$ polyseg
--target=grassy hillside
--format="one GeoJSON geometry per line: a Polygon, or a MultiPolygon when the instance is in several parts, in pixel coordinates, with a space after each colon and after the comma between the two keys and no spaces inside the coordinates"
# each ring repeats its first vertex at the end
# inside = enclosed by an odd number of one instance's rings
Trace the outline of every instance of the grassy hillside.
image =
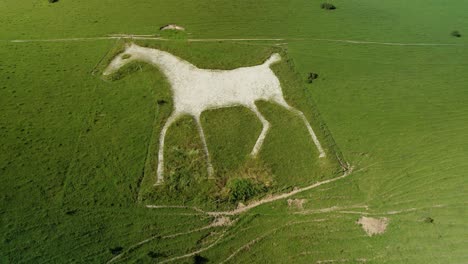
{"type": "MultiPolygon", "coordinates": [[[[241,263],[324,263],[329,262],[366,263],[464,263],[467,259],[467,185],[466,176],[468,152],[467,91],[467,1],[334,1],[338,9],[330,12],[321,10],[319,1],[170,1],[62,1],[52,4],[39,0],[21,2],[6,0],[0,3],[0,93],[0,263],[40,262],[104,263],[123,252],[116,261],[145,263],[166,260],[192,252],[201,252],[173,261],[190,263],[203,261],[241,263]],[[9,39],[51,39],[81,37],[98,37],[116,33],[158,34],[159,25],[177,23],[187,28],[189,38],[285,38],[279,41],[192,43],[181,41],[141,43],[165,49],[206,68],[232,68],[260,63],[282,42],[281,51],[289,60],[273,67],[282,80],[286,96],[303,110],[310,119],[319,113],[322,140],[328,134],[328,146],[356,167],[354,172],[346,178],[291,197],[306,200],[302,208],[288,207],[286,199],[263,205],[230,219],[235,222],[230,226],[219,227],[209,226],[214,217],[189,208],[147,209],[144,203],[196,205],[210,209],[216,207],[216,201],[200,199],[212,193],[203,180],[181,191],[155,192],[151,171],[154,167],[155,135],[171,107],[169,88],[163,76],[151,67],[144,67],[116,81],[107,82],[92,74],[119,43],[114,40],[96,40],[17,43],[9,39]],[[362,215],[390,218],[390,223],[385,234],[368,237],[355,221],[362,215]],[[401,43],[441,43],[459,46],[396,46],[329,42],[319,39],[346,39],[401,43]],[[309,71],[320,75],[312,84],[305,84],[309,71]],[[462,38],[450,37],[453,29],[462,32],[462,38]],[[168,103],[159,105],[157,99],[165,99],[168,103]]],[[[271,173],[276,193],[334,176],[336,160],[320,169],[308,154],[313,150],[300,123],[282,109],[264,101],[257,105],[273,125],[257,163],[250,163],[247,154],[260,130],[260,124],[249,111],[233,108],[203,113],[203,121],[216,169],[225,178],[247,171],[248,166],[257,166],[256,174],[271,173]]],[[[204,180],[204,171],[199,142],[191,118],[184,118],[170,129],[168,168],[204,180]],[[195,162],[187,165],[187,154],[195,162]]]]}
{"type": "Polygon", "coordinates": [[[0,8],[4,11],[0,21],[5,26],[0,33],[0,39],[45,38],[80,37],[101,36],[114,33],[155,34],[161,25],[172,23],[183,25],[189,30],[193,37],[232,38],[262,37],[279,38],[315,38],[352,39],[403,42],[407,41],[422,42],[466,42],[466,37],[459,40],[449,39],[450,32],[454,30],[464,31],[468,28],[468,16],[465,11],[466,0],[441,2],[433,0],[429,1],[417,0],[409,2],[404,0],[377,2],[369,0],[332,1],[339,8],[331,12],[325,12],[320,9],[321,0],[296,0],[288,1],[272,0],[248,1],[244,0],[236,1],[221,0],[214,3],[208,0],[192,1],[176,0],[168,4],[164,0],[116,1],[79,1],[64,0],[51,4],[41,0],[20,1],[6,0],[0,3],[0,8]],[[109,8],[110,4],[116,8],[109,8]]]}

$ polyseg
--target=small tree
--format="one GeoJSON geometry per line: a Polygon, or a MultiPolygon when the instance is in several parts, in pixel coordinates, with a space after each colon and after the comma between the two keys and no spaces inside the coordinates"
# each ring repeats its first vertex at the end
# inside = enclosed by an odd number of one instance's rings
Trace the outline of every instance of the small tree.
{"type": "Polygon", "coordinates": [[[459,37],[457,38],[461,37],[461,36],[460,32],[455,30],[456,31],[454,31],[450,34],[455,37],[459,37]]]}
{"type": "Polygon", "coordinates": [[[157,102],[158,105],[163,105],[167,103],[167,101],[163,99],[158,99],[157,102]]]}
{"type": "Polygon", "coordinates": [[[426,217],[424,220],[425,223],[434,223],[434,219],[430,217],[426,217]]]}
{"type": "Polygon", "coordinates": [[[113,255],[117,255],[121,253],[123,251],[123,247],[119,246],[116,247],[112,248],[109,249],[109,250],[113,255]]]}
{"type": "Polygon", "coordinates": [[[308,76],[307,81],[308,83],[312,83],[315,79],[317,79],[319,75],[317,73],[311,72],[310,72],[308,76]]]}
{"type": "Polygon", "coordinates": [[[151,258],[157,258],[166,257],[166,255],[158,252],[150,251],[146,254],[151,258]]]}
{"type": "Polygon", "coordinates": [[[198,254],[195,255],[194,255],[193,259],[193,263],[196,264],[203,264],[208,262],[210,260],[198,254]]]}
{"type": "Polygon", "coordinates": [[[337,7],[330,3],[322,3],[321,6],[322,9],[329,10],[335,10],[336,8],[337,7]]]}
{"type": "Polygon", "coordinates": [[[241,178],[233,178],[228,181],[227,186],[229,190],[229,201],[233,203],[242,202],[244,202],[250,198],[254,196],[259,192],[259,188],[253,183],[251,179],[241,178]]]}

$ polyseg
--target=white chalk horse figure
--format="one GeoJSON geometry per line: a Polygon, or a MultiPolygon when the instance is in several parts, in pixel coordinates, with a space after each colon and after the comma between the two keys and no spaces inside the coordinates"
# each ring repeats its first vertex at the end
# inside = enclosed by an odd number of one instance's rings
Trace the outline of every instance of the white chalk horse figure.
{"type": "Polygon", "coordinates": [[[201,113],[206,110],[234,106],[244,106],[250,109],[256,115],[263,125],[262,130],[251,152],[251,156],[255,156],[259,153],[269,128],[270,124],[257,108],[255,102],[259,100],[274,102],[298,115],[304,121],[309,133],[319,152],[319,157],[325,157],[325,153],[310,124],[302,112],[289,105],[284,99],[279,80],[270,68],[271,65],[281,60],[280,54],[275,53],[262,64],[249,67],[243,67],[231,70],[219,70],[201,69],[167,52],[151,48],[142,47],[132,43],[126,45],[125,51],[116,56],[104,71],[103,75],[110,75],[126,64],[133,61],[141,61],[159,68],[169,81],[173,95],[174,108],[172,113],[164,125],[160,134],[159,143],[157,178],[156,184],[161,184],[164,179],[164,144],[166,133],[172,123],[185,114],[191,115],[196,122],[206,157],[209,177],[213,176],[213,171],[203,129],[200,120],[201,113]]]}

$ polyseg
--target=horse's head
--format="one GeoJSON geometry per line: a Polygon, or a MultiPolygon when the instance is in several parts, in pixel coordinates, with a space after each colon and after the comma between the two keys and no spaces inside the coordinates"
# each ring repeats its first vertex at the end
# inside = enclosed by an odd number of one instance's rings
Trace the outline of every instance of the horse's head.
{"type": "Polygon", "coordinates": [[[134,54],[132,53],[132,49],[134,45],[133,43],[131,44],[126,44],[125,46],[125,50],[114,57],[112,60],[103,72],[103,76],[108,76],[114,73],[115,73],[121,68],[130,62],[134,60],[134,54]]]}

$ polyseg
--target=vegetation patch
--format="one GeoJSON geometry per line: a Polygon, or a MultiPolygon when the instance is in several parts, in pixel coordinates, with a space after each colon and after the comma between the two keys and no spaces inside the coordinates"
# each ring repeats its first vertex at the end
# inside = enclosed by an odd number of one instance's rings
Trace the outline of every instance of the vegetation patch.
{"type": "Polygon", "coordinates": [[[123,247],[119,246],[111,248],[109,250],[113,255],[117,255],[121,253],[123,251],[123,247]]]}
{"type": "Polygon", "coordinates": [[[313,83],[313,81],[317,79],[320,76],[316,73],[312,72],[310,72],[307,77],[307,82],[309,83],[313,83]]]}
{"type": "Polygon", "coordinates": [[[336,6],[330,3],[322,3],[321,6],[322,9],[329,10],[335,10],[336,8],[336,6]]]}
{"type": "Polygon", "coordinates": [[[425,219],[424,217],[424,222],[426,223],[430,223],[430,224],[434,223],[434,219],[430,217],[426,217],[425,219]]]}
{"type": "Polygon", "coordinates": [[[251,160],[239,170],[232,174],[227,174],[222,181],[221,198],[228,201],[233,204],[237,204],[240,202],[245,202],[252,198],[257,197],[267,192],[273,183],[273,178],[271,172],[265,165],[261,164],[256,160],[251,160]]]}
{"type": "Polygon", "coordinates": [[[455,30],[456,31],[452,31],[451,34],[451,36],[459,38],[462,36],[460,32],[455,30]]]}

